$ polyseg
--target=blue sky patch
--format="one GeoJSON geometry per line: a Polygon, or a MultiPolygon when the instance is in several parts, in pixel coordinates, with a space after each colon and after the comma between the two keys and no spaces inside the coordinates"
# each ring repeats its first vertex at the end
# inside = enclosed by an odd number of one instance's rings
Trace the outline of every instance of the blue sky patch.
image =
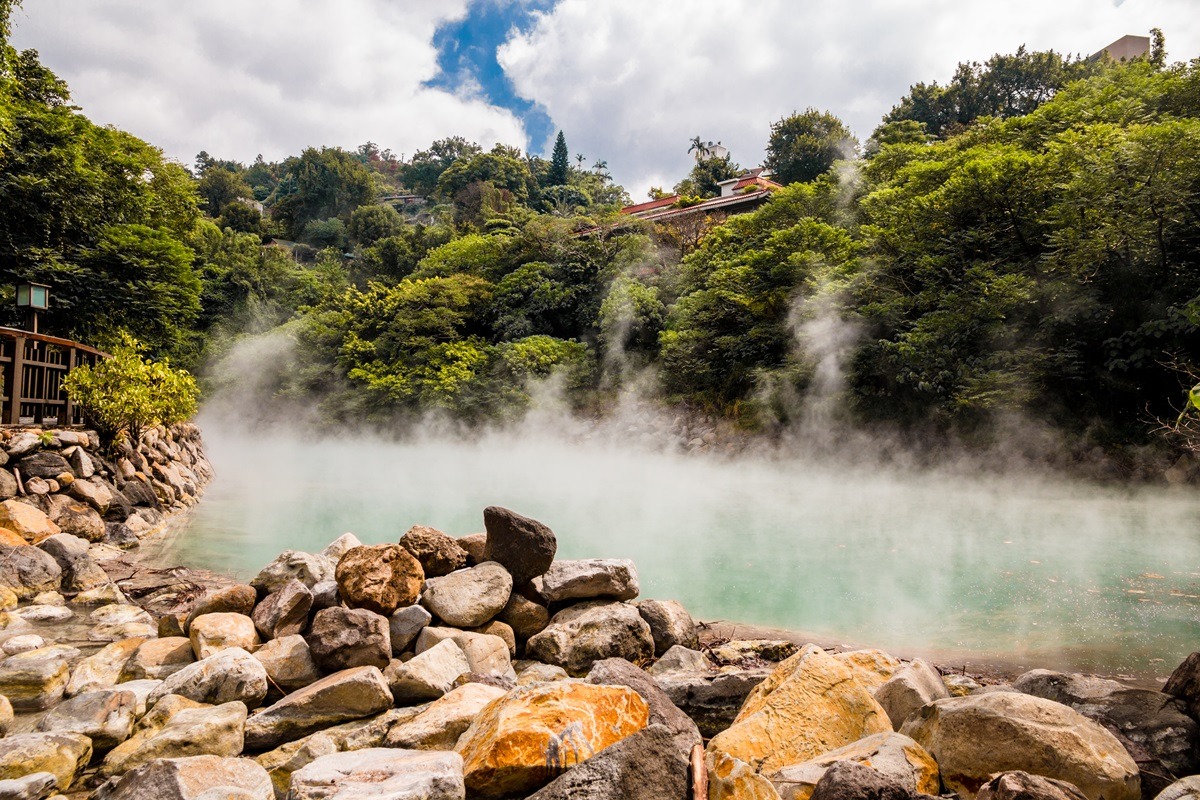
{"type": "MultiPolygon", "coordinates": [[[[464,19],[442,25],[435,33],[433,43],[437,49],[440,74],[425,85],[454,92],[468,85],[477,86],[483,97],[492,105],[510,110],[522,121],[527,135],[526,149],[537,153],[556,131],[553,122],[543,106],[519,97],[497,61],[497,50],[507,40],[512,29],[525,30],[533,21],[534,13],[551,9],[557,0],[473,0],[464,19]]],[[[493,143],[480,142],[486,148],[493,143]]]]}

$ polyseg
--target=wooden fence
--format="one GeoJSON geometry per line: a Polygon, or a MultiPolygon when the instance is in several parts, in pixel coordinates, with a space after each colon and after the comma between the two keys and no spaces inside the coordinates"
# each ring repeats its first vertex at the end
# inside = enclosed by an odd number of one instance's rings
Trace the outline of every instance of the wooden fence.
{"type": "Polygon", "coordinates": [[[69,371],[79,366],[92,365],[109,354],[77,342],[0,326],[0,373],[4,377],[0,397],[0,422],[8,426],[30,422],[35,424],[52,423],[61,426],[83,424],[81,412],[61,388],[61,381],[69,371]]]}

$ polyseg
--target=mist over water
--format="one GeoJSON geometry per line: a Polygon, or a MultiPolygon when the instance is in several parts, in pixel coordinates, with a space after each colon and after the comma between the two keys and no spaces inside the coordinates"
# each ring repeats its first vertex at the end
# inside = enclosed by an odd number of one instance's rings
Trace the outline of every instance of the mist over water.
{"type": "Polygon", "coordinates": [[[482,507],[500,504],[546,522],[558,535],[560,557],[631,557],[638,564],[643,597],[678,598],[701,620],[733,620],[806,631],[826,642],[880,646],[904,655],[927,655],[957,664],[1000,660],[1018,665],[1165,676],[1200,640],[1200,500],[1194,492],[1103,487],[1040,476],[984,476],[848,465],[811,457],[731,458],[681,455],[623,441],[621,436],[587,438],[537,422],[468,439],[431,434],[398,441],[365,435],[322,437],[279,429],[248,429],[211,416],[200,420],[218,477],[179,533],[163,543],[162,559],[250,576],[283,549],[317,550],[346,530],[369,543],[394,542],[414,523],[427,524],[457,536],[482,530],[482,507]]]}

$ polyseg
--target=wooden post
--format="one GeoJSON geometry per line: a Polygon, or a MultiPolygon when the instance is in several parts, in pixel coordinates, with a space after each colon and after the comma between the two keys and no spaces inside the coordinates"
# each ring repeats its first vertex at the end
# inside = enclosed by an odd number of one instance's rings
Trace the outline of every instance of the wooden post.
{"type": "Polygon", "coordinates": [[[25,346],[26,337],[18,335],[13,337],[14,347],[13,356],[11,364],[11,375],[12,383],[9,393],[10,400],[3,420],[5,424],[15,425],[20,423],[20,413],[22,401],[25,346]]]}
{"type": "MultiPolygon", "coordinates": [[[[58,424],[62,427],[70,427],[73,423],[73,418],[74,406],[70,395],[61,389],[61,379],[60,381],[60,395],[64,401],[58,424]]],[[[76,349],[72,347],[66,350],[67,358],[66,364],[67,368],[62,375],[63,381],[75,367],[76,355],[76,349]]]]}

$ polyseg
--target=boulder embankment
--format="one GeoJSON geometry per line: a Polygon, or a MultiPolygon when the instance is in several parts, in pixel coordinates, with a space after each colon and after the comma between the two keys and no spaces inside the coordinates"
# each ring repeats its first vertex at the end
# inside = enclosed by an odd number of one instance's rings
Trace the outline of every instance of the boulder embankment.
{"type": "MultiPolygon", "coordinates": [[[[878,650],[833,651],[783,640],[704,639],[689,612],[676,601],[641,598],[637,568],[626,558],[556,559],[558,538],[546,525],[501,507],[484,510],[484,532],[457,538],[417,524],[392,543],[368,545],[345,533],[319,552],[284,551],[245,584],[209,581],[185,571],[156,573],[157,591],[121,560],[91,559],[110,574],[104,597],[39,586],[37,597],[4,595],[0,636],[0,797],[189,800],[535,798],[539,800],[830,800],[928,800],[933,797],[1122,800],[1197,797],[1200,767],[1200,652],[1181,665],[1161,693],[1086,676],[1034,670],[1007,684],[986,685],[878,650]]],[[[61,551],[86,554],[104,546],[58,532],[61,551]]]]}

